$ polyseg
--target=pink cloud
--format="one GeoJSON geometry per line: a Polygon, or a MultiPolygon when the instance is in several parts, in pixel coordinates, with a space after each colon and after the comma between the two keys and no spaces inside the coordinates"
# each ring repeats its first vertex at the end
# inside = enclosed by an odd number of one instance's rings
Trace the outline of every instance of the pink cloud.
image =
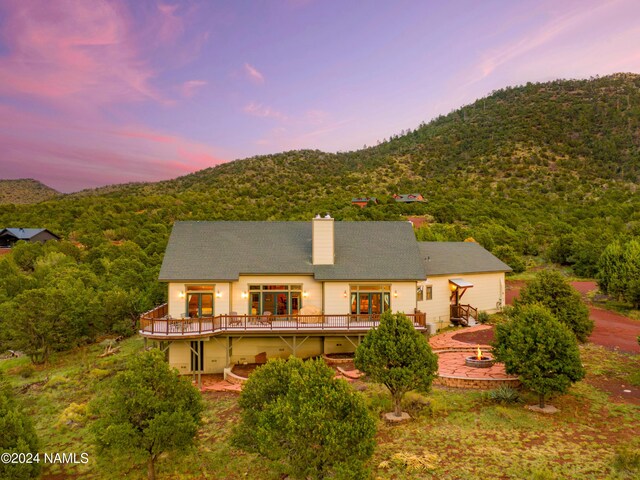
{"type": "Polygon", "coordinates": [[[212,147],[181,136],[154,130],[141,125],[122,127],[105,122],[88,124],[55,123],[52,119],[39,115],[16,111],[10,107],[0,106],[0,116],[15,120],[1,122],[0,139],[0,170],[3,178],[35,177],[47,184],[62,191],[73,191],[92,186],[135,181],[155,181],[173,178],[224,162],[223,157],[212,147]],[[25,127],[36,125],[36,130],[25,127]]]}
{"type": "Polygon", "coordinates": [[[152,86],[153,70],[140,59],[130,33],[132,27],[127,12],[117,4],[102,1],[76,2],[62,0],[54,2],[37,0],[26,2],[6,2],[3,9],[6,19],[3,30],[3,40],[10,54],[0,57],[0,93],[31,96],[67,105],[100,105],[123,101],[148,100],[164,101],[163,96],[152,86]]]}
{"type": "Polygon", "coordinates": [[[268,106],[257,103],[252,102],[248,104],[243,108],[244,112],[252,116],[277,119],[282,121],[287,119],[287,116],[281,112],[274,109],[268,106]]]}
{"type": "Polygon", "coordinates": [[[184,97],[190,98],[194,96],[198,90],[207,85],[208,82],[201,80],[191,80],[183,83],[181,88],[181,92],[184,97]]]}
{"type": "Polygon", "coordinates": [[[259,83],[260,84],[264,83],[265,80],[263,74],[254,67],[248,63],[244,63],[244,68],[245,72],[250,79],[255,83],[259,83]]]}

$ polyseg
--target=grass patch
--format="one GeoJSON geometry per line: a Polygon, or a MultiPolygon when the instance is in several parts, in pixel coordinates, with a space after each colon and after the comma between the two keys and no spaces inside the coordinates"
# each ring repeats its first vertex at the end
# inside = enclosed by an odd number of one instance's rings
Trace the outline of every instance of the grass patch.
{"type": "MultiPolygon", "coordinates": [[[[568,394],[552,398],[550,402],[561,410],[556,415],[546,416],[525,410],[521,404],[497,404],[487,399],[487,393],[440,388],[434,388],[428,395],[412,391],[404,400],[404,406],[414,419],[409,423],[391,426],[380,420],[378,424],[377,447],[369,466],[375,479],[485,479],[489,478],[538,479],[638,479],[640,407],[632,404],[612,402],[608,393],[590,383],[589,379],[612,378],[629,382],[640,369],[640,356],[615,353],[590,344],[580,347],[588,378],[572,387],[568,394]]],[[[35,367],[31,376],[23,377],[20,372],[30,362],[26,358],[0,360],[0,370],[4,371],[22,403],[33,419],[42,444],[41,452],[88,452],[90,460],[87,465],[45,465],[42,475],[99,479],[123,478],[146,479],[146,468],[134,459],[116,463],[99,459],[94,449],[89,431],[93,416],[87,406],[109,378],[124,366],[125,360],[143,349],[142,340],[135,337],[122,342],[119,354],[98,359],[104,349],[98,344],[55,356],[46,368],[35,367]]],[[[205,409],[197,447],[181,454],[161,457],[157,466],[158,478],[281,479],[283,473],[276,464],[234,448],[228,443],[232,428],[240,420],[236,394],[204,393],[205,409]]],[[[385,387],[369,382],[356,382],[356,388],[363,391],[369,409],[377,417],[392,409],[391,397],[385,387]]],[[[521,390],[520,397],[524,403],[536,403],[536,395],[521,390]]]]}

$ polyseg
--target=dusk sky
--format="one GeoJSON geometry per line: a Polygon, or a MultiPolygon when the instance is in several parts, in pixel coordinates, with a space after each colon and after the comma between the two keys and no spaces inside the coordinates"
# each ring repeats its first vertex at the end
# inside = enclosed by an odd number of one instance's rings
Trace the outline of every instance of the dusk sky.
{"type": "Polygon", "coordinates": [[[331,1],[325,0],[253,1],[198,1],[0,0],[0,178],[34,178],[64,193],[114,183],[168,179],[234,159],[303,148],[335,152],[357,149],[446,113],[502,87],[559,78],[585,78],[617,72],[640,72],[640,1],[553,0],[549,1],[331,1]]]}

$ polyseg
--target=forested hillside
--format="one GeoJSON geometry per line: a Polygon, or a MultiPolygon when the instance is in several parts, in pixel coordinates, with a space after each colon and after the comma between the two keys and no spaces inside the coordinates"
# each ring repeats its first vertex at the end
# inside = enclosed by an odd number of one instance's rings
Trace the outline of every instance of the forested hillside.
{"type": "MultiPolygon", "coordinates": [[[[117,270],[134,263],[141,277],[127,296],[136,311],[159,299],[157,289],[147,284],[158,269],[172,223],[177,220],[308,220],[316,213],[328,212],[338,220],[398,219],[405,215],[426,215],[430,222],[416,232],[420,240],[461,240],[472,237],[510,263],[527,256],[539,256],[572,266],[579,275],[594,276],[601,251],[616,238],[624,241],[640,234],[640,75],[620,74],[591,80],[564,80],[503,89],[449,114],[358,151],[332,154],[315,151],[294,151],[235,161],[172,180],[151,184],[131,184],[83,192],[32,205],[4,205],[0,212],[0,225],[45,227],[75,243],[71,252],[74,262],[96,276],[93,288],[102,289],[101,276],[114,281],[117,270]],[[395,204],[392,193],[421,192],[428,201],[423,204],[395,204]],[[376,196],[382,204],[361,209],[349,203],[354,196],[376,196]]],[[[40,261],[51,267],[53,260],[37,260],[47,252],[27,262],[27,270],[15,270],[29,279],[40,261]]],[[[0,303],[11,300],[6,281],[0,277],[0,303]]],[[[28,286],[26,281],[14,289],[19,292],[28,286]]]]}
{"type": "Polygon", "coordinates": [[[10,203],[17,204],[29,204],[51,199],[61,194],[60,193],[36,180],[32,179],[4,180],[0,179],[0,204],[6,204],[10,203]]]}

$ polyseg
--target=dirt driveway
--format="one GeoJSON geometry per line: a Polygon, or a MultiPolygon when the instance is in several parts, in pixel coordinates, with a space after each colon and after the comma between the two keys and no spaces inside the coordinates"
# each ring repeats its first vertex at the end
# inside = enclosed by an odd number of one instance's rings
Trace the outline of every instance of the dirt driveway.
{"type": "MultiPolygon", "coordinates": [[[[627,353],[640,353],[640,345],[638,345],[637,338],[640,333],[640,322],[624,316],[620,314],[589,305],[590,317],[594,320],[595,324],[594,330],[589,339],[592,343],[627,353]]],[[[514,299],[519,296],[520,289],[524,286],[525,282],[521,281],[514,281],[506,280],[506,300],[507,304],[512,305],[514,299]]],[[[589,292],[597,289],[596,282],[572,282],[572,286],[575,288],[584,296],[589,292]]]]}

